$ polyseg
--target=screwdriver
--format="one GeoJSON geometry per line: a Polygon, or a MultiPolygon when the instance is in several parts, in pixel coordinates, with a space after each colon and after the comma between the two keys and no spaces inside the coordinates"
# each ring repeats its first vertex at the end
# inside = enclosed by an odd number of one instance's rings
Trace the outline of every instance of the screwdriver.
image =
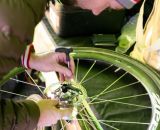
{"type": "Polygon", "coordinates": [[[70,58],[69,54],[74,51],[73,50],[72,48],[59,47],[61,48],[57,48],[56,47],[55,52],[62,52],[66,54],[67,67],[70,69],[70,58]]]}

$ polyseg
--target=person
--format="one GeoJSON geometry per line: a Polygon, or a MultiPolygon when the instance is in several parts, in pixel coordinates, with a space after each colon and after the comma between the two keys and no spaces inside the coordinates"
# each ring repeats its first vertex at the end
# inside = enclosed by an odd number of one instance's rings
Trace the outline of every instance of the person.
{"type": "MultiPolygon", "coordinates": [[[[49,0],[27,0],[23,1],[9,0],[0,0],[0,80],[2,80],[5,75],[11,70],[15,67],[22,66],[26,68],[34,69],[40,71],[56,71],[64,75],[68,78],[72,78],[73,74],[74,66],[73,60],[71,60],[71,68],[69,69],[61,65],[61,63],[66,63],[66,57],[65,53],[57,53],[53,52],[40,56],[35,55],[33,51],[34,49],[33,45],[31,44],[33,40],[34,29],[35,27],[43,17],[45,10],[48,6],[49,0]]],[[[47,126],[56,123],[60,119],[67,115],[71,115],[71,110],[61,110],[56,108],[57,102],[47,99],[42,99],[36,102],[30,100],[26,100],[18,102],[12,100],[8,100],[0,99],[0,130],[6,130],[10,129],[21,130],[25,129],[30,130],[34,129],[37,126],[47,126]]],[[[92,11],[96,15],[100,14],[104,9],[109,8],[117,9],[130,8],[140,0],[80,0],[76,0],[76,5],[84,9],[88,9],[92,11]]]]}
{"type": "MultiPolygon", "coordinates": [[[[21,1],[13,0],[0,0],[0,82],[4,78],[7,73],[11,71],[15,67],[24,66],[27,70],[28,68],[46,72],[51,71],[56,71],[62,74],[67,78],[73,78],[74,64],[72,58],[69,69],[61,64],[66,64],[66,54],[57,52],[51,52],[44,55],[38,56],[34,53],[34,48],[32,44],[34,31],[35,26],[37,25],[44,15],[45,10],[48,5],[48,0],[19,0],[21,1]]],[[[70,116],[72,113],[72,108],[62,110],[57,108],[56,106],[58,103],[56,100],[42,99],[36,102],[30,99],[20,101],[16,101],[4,99],[0,99],[0,130],[8,130],[12,129],[17,130],[32,130],[37,127],[49,126],[56,123],[60,119],[66,116],[70,116]]]]}
{"type": "Polygon", "coordinates": [[[94,15],[98,15],[103,11],[108,8],[109,8],[117,10],[124,9],[130,9],[136,4],[141,1],[139,0],[91,0],[93,1],[87,0],[75,0],[75,3],[74,4],[83,9],[86,9],[91,10],[94,15]]]}

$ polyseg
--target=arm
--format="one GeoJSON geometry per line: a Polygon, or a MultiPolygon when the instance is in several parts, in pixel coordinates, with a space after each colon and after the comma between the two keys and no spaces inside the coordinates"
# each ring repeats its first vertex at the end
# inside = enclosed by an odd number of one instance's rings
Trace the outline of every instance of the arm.
{"type": "Polygon", "coordinates": [[[67,63],[66,59],[66,55],[65,53],[55,52],[51,52],[43,55],[37,55],[33,53],[31,55],[29,63],[30,68],[40,71],[45,72],[56,71],[63,75],[67,78],[72,78],[74,71],[74,62],[72,58],[71,57],[70,64],[70,68],[68,68],[66,67],[67,63]]]}
{"type": "MultiPolygon", "coordinates": [[[[14,19],[8,19],[11,18],[6,16],[6,20],[7,19],[7,17],[9,22],[11,21],[17,25],[11,27],[11,25],[7,23],[1,28],[0,26],[0,79],[11,70],[15,67],[21,66],[21,61],[22,59],[22,64],[25,68],[29,68],[34,69],[41,71],[57,71],[67,76],[67,77],[71,77],[72,73],[70,70],[65,67],[60,65],[60,63],[66,63],[65,54],[60,54],[52,52],[52,53],[41,56],[34,55],[31,50],[33,50],[34,49],[29,46],[27,46],[27,44],[32,42],[32,33],[34,29],[34,25],[35,23],[31,20],[39,21],[43,15],[45,5],[47,0],[37,0],[33,1],[27,0],[28,1],[24,1],[26,8],[24,8],[25,12],[20,13],[17,8],[17,11],[13,13],[18,14],[17,17],[19,19],[21,18],[21,20],[14,19]],[[21,16],[27,12],[30,13],[26,16],[28,21],[25,26],[21,22],[24,18],[18,17],[19,15],[21,16]],[[24,36],[22,34],[25,32],[32,32],[24,36]],[[29,42],[25,39],[30,39],[30,41],[29,42]],[[30,36],[29,38],[26,36],[30,36]]],[[[13,4],[12,1],[8,2],[10,0],[7,0],[5,4],[5,5],[7,9],[7,2],[11,4],[12,6],[16,5],[20,8],[14,0],[13,4]]],[[[5,11],[7,10],[3,10],[4,15],[6,13],[5,11]]],[[[8,8],[11,10],[8,12],[12,12],[12,9],[8,8]]],[[[4,22],[4,19],[1,20],[4,22]]]]}
{"type": "Polygon", "coordinates": [[[33,130],[37,125],[40,113],[40,111],[37,105],[32,101],[27,100],[25,101],[17,102],[10,100],[5,100],[1,99],[0,102],[0,130],[18,129],[25,130],[25,129],[29,130],[33,130]]]}
{"type": "Polygon", "coordinates": [[[4,1],[0,1],[0,51],[0,80],[11,70],[15,67],[17,67],[21,66],[21,57],[24,53],[27,46],[27,44],[31,43],[33,38],[34,30],[34,29],[36,25],[41,19],[43,15],[47,0],[35,0],[33,1],[29,0],[21,1],[21,2],[10,0],[6,0],[4,1]]]}
{"type": "Polygon", "coordinates": [[[5,75],[11,70],[15,67],[17,67],[21,65],[21,63],[20,58],[22,53],[24,52],[25,48],[26,45],[24,43],[20,42],[18,38],[5,32],[0,32],[0,81],[4,75],[5,75]]]}
{"type": "Polygon", "coordinates": [[[31,95],[29,99],[23,101],[17,102],[12,100],[8,100],[0,99],[0,130],[8,130],[12,129],[17,130],[32,130],[37,127],[51,126],[52,124],[56,124],[58,120],[63,119],[61,118],[71,117],[73,110],[74,109],[70,108],[60,109],[56,107],[59,102],[55,100],[45,99],[41,99],[41,97],[39,96],[35,95],[31,95]]]}
{"type": "Polygon", "coordinates": [[[39,95],[35,94],[31,95],[26,99],[29,100],[34,101],[38,106],[40,111],[40,115],[39,120],[37,126],[40,128],[46,126],[50,126],[56,124],[58,120],[65,118],[70,118],[72,117],[72,113],[75,113],[73,109],[74,108],[72,108],[59,109],[59,107],[57,108],[58,103],[59,105],[59,101],[52,99],[41,99],[43,98],[39,95]]]}

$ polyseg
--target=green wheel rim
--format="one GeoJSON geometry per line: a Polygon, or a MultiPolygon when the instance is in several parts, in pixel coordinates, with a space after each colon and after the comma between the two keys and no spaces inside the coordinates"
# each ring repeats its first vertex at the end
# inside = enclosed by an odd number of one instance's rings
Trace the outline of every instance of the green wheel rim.
{"type": "Polygon", "coordinates": [[[160,113],[159,109],[160,107],[159,103],[160,99],[160,88],[159,90],[160,82],[160,78],[158,74],[155,70],[148,66],[143,64],[138,61],[135,60],[128,56],[117,53],[110,50],[102,49],[98,48],[78,47],[79,48],[74,48],[74,51],[73,56],[76,60],[76,58],[89,59],[93,59],[111,63],[118,67],[122,68],[126,71],[133,75],[137,80],[139,80],[144,87],[148,93],[151,101],[152,107],[152,115],[149,127],[148,129],[151,130],[158,130],[159,119],[160,113]]]}

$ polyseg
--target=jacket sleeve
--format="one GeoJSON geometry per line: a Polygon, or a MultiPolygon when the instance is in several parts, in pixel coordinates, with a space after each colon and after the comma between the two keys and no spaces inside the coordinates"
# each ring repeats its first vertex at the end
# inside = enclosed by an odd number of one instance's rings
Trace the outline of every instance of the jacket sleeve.
{"type": "Polygon", "coordinates": [[[131,9],[134,5],[141,1],[142,0],[116,0],[127,9],[131,9]]]}
{"type": "Polygon", "coordinates": [[[23,53],[24,53],[26,46],[26,44],[21,42],[20,41],[16,36],[1,31],[0,34],[0,80],[2,79],[2,75],[3,76],[9,72],[9,71],[15,67],[19,66],[21,65],[21,61],[20,58],[23,53]]]}
{"type": "Polygon", "coordinates": [[[40,111],[38,107],[34,101],[27,100],[19,102],[16,102],[12,100],[7,100],[1,99],[0,102],[0,130],[33,130],[37,125],[40,113],[40,111]]]}
{"type": "MultiPolygon", "coordinates": [[[[1,81],[2,77],[15,67],[19,66],[24,65],[24,67],[29,68],[29,66],[27,66],[28,62],[22,62],[25,64],[21,64],[21,59],[23,54],[25,59],[26,54],[27,45],[31,43],[32,43],[33,39],[34,31],[35,26],[37,25],[44,15],[45,9],[47,2],[47,0],[26,0],[22,1],[12,0],[3,0],[5,1],[0,1],[0,23],[3,23],[1,27],[0,28],[0,79],[1,81]]],[[[26,58],[28,61],[29,59],[30,58],[26,58]]]]}
{"type": "Polygon", "coordinates": [[[25,0],[25,1],[27,5],[32,11],[34,14],[34,16],[36,20],[36,24],[39,22],[44,15],[44,13],[48,3],[48,0],[25,0]]]}

